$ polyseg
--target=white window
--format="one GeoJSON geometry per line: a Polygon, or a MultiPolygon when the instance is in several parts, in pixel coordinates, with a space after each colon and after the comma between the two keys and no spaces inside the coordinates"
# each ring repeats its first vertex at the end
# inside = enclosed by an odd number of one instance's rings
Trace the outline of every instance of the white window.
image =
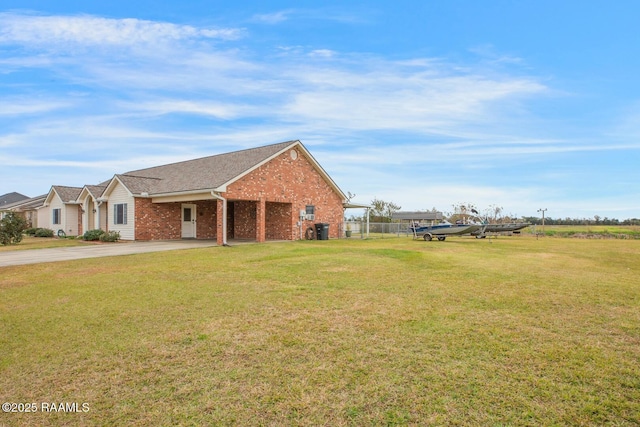
{"type": "Polygon", "coordinates": [[[61,209],[59,208],[57,208],[52,210],[52,224],[56,224],[57,225],[61,224],[61,209]]]}
{"type": "Polygon", "coordinates": [[[124,225],[127,224],[127,204],[125,203],[123,204],[115,204],[114,207],[114,224],[120,224],[124,225]]]}

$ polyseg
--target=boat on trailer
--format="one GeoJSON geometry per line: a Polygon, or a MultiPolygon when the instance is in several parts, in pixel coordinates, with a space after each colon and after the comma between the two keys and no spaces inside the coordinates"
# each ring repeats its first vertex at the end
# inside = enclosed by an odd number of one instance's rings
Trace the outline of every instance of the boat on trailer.
{"type": "Polygon", "coordinates": [[[471,233],[478,238],[485,238],[487,233],[493,233],[512,232],[520,230],[527,227],[531,225],[531,223],[515,223],[493,224],[487,224],[482,224],[482,228],[471,233]]]}
{"type": "Polygon", "coordinates": [[[482,228],[482,225],[474,224],[469,224],[459,223],[453,224],[447,221],[442,222],[434,225],[424,225],[414,224],[409,227],[409,230],[413,233],[416,238],[422,237],[426,241],[430,241],[435,237],[440,241],[444,241],[448,235],[457,235],[470,234],[476,232],[482,228]]]}

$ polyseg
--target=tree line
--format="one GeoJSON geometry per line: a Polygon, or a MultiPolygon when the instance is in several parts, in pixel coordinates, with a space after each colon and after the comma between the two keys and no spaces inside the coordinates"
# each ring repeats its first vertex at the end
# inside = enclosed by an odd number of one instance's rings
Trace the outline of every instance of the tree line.
{"type": "MultiPolygon", "coordinates": [[[[459,203],[452,205],[452,211],[444,212],[444,217],[451,222],[461,219],[466,219],[473,217],[485,219],[492,223],[525,222],[537,225],[542,225],[542,218],[537,216],[525,216],[519,217],[513,214],[506,214],[503,207],[492,205],[481,211],[475,205],[468,203],[459,203]]],[[[609,225],[613,226],[620,225],[627,225],[636,226],[640,225],[640,219],[634,218],[622,220],[595,215],[593,218],[561,218],[545,217],[545,225],[609,225]]],[[[374,198],[370,204],[369,220],[372,222],[387,223],[392,222],[392,217],[394,213],[401,210],[401,206],[389,201],[374,198]]],[[[365,218],[356,217],[352,215],[349,220],[355,221],[364,220],[365,218]]],[[[422,210],[422,212],[440,212],[439,210],[435,208],[422,210]]]]}
{"type": "MultiPolygon", "coordinates": [[[[546,225],[609,225],[614,226],[619,225],[640,226],[640,219],[636,218],[621,220],[615,218],[601,217],[597,215],[592,218],[572,218],[568,217],[564,218],[559,218],[545,217],[544,221],[546,225]]],[[[542,224],[542,219],[539,217],[522,217],[522,220],[534,224],[542,224]]]]}

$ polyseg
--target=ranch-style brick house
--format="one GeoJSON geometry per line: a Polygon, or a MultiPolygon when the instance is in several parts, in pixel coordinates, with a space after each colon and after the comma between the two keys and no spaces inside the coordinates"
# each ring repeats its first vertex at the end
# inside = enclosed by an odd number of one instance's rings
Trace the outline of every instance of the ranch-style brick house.
{"type": "Polygon", "coordinates": [[[48,222],[53,230],[62,229],[68,234],[81,234],[85,231],[98,228],[108,231],[118,231],[123,240],[208,239],[216,239],[218,244],[226,244],[228,239],[254,240],[258,242],[269,240],[294,240],[304,238],[318,223],[329,224],[328,237],[337,238],[342,228],[346,196],[300,141],[296,140],[117,174],[111,180],[96,186],[72,187],[53,186],[39,212],[39,223],[44,228],[48,222]]]}

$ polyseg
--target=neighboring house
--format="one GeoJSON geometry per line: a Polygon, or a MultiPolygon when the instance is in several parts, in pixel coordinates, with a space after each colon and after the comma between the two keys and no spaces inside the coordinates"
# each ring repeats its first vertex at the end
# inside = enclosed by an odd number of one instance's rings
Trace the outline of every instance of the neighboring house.
{"type": "Polygon", "coordinates": [[[0,196],[0,219],[5,217],[6,213],[10,211],[10,207],[15,204],[27,199],[29,197],[16,192],[11,192],[13,193],[8,193],[0,196]]]}
{"type": "Polygon", "coordinates": [[[5,211],[8,206],[24,200],[29,199],[29,197],[22,194],[15,192],[11,192],[13,193],[8,193],[0,196],[0,211],[5,211]]]}
{"type": "Polygon", "coordinates": [[[44,201],[43,205],[38,210],[38,215],[37,220],[39,228],[48,228],[58,232],[61,230],[68,235],[76,235],[81,234],[81,214],[80,205],[77,200],[83,188],[62,186],[52,186],[44,201]]]}
{"type": "Polygon", "coordinates": [[[191,238],[204,239],[217,239],[218,244],[226,244],[228,238],[254,240],[260,242],[267,240],[295,240],[303,237],[304,233],[316,223],[329,223],[329,237],[338,237],[342,226],[346,196],[307,150],[299,140],[281,143],[114,175],[100,196],[87,187],[78,190],[77,200],[62,196],[56,199],[57,191],[53,187],[48,198],[50,206],[60,208],[61,201],[75,200],[65,205],[67,218],[72,217],[70,207],[82,205],[86,215],[89,208],[87,197],[91,197],[95,206],[106,207],[105,215],[100,215],[99,221],[107,220],[106,230],[119,232],[123,240],[153,240],[191,238]]]}
{"type": "Polygon", "coordinates": [[[37,210],[42,206],[47,195],[43,195],[32,198],[28,198],[4,206],[1,210],[4,216],[4,212],[11,211],[15,212],[24,218],[27,223],[27,227],[38,227],[37,216],[37,210]]]}

